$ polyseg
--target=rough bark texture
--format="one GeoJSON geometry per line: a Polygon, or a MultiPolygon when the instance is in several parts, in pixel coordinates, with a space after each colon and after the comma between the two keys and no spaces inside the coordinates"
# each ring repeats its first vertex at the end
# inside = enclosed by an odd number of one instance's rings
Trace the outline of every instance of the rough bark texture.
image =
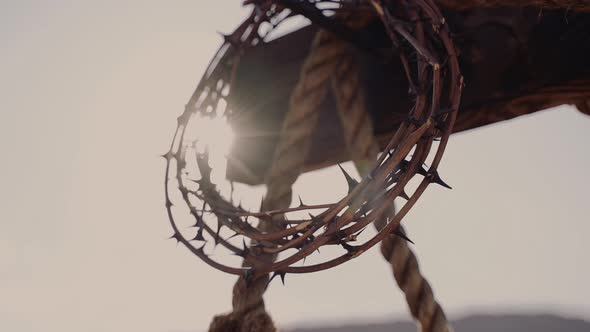
{"type": "MultiPolygon", "coordinates": [[[[554,10],[535,8],[488,8],[461,11],[447,10],[445,14],[454,35],[466,84],[454,132],[458,132],[509,119],[562,104],[576,104],[584,110],[590,98],[590,28],[590,14],[566,9],[554,10]]],[[[307,27],[245,53],[237,73],[231,103],[240,110],[240,117],[233,122],[239,148],[231,151],[227,177],[236,181],[252,184],[262,183],[275,148],[282,121],[288,108],[289,97],[297,81],[301,66],[309,51],[309,46],[316,27],[307,27]]],[[[381,25],[376,23],[369,26],[375,49],[386,56],[378,58],[359,51],[358,58],[362,65],[363,87],[366,91],[367,107],[373,119],[375,133],[383,145],[412,105],[408,92],[408,87],[398,59],[391,51],[381,25]]],[[[305,164],[305,171],[336,164],[347,159],[347,153],[333,98],[328,96],[319,118],[319,130],[314,131],[312,147],[305,164]]],[[[549,5],[550,1],[538,1],[549,5]]]]}

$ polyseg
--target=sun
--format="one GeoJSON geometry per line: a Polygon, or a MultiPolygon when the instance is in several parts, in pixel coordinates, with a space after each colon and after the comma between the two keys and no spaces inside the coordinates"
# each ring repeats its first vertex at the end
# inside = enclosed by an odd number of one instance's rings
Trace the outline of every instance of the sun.
{"type": "Polygon", "coordinates": [[[234,136],[233,130],[224,117],[210,117],[198,115],[191,121],[194,125],[190,130],[195,133],[195,139],[204,146],[206,146],[211,152],[216,151],[220,152],[225,156],[229,151],[233,142],[234,136]]]}
{"type": "Polygon", "coordinates": [[[225,117],[211,117],[198,114],[189,121],[186,130],[186,138],[188,142],[193,142],[197,151],[203,151],[208,150],[210,166],[213,168],[212,176],[214,180],[223,180],[225,177],[225,173],[227,165],[227,156],[234,142],[234,133],[232,128],[225,117]]]}

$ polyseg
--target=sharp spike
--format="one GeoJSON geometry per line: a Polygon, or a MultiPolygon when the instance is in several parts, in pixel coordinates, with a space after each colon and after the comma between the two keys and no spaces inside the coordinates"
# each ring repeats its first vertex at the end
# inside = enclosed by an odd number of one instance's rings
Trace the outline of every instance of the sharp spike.
{"type": "Polygon", "coordinates": [[[429,174],[430,182],[438,184],[448,189],[452,189],[452,187],[450,186],[441,179],[437,171],[434,172],[429,174]]]}
{"type": "Polygon", "coordinates": [[[364,230],[368,227],[364,227],[354,235],[357,237],[363,232],[364,232],[364,230]]]}
{"type": "Polygon", "coordinates": [[[203,229],[199,229],[195,236],[192,240],[195,241],[205,241],[205,238],[203,236],[203,229]]]}
{"type": "Polygon", "coordinates": [[[349,188],[348,189],[348,193],[352,192],[353,189],[358,185],[358,181],[357,181],[348,174],[340,164],[338,164],[338,166],[342,172],[345,177],[346,180],[349,188]]]}
{"type": "Polygon", "coordinates": [[[182,235],[181,237],[180,233],[176,232],[171,236],[170,235],[169,239],[174,239],[177,241],[177,245],[180,241],[181,243],[182,235]]]}
{"type": "Polygon", "coordinates": [[[249,247],[247,246],[244,238],[242,238],[243,246],[242,254],[244,258],[249,255],[250,255],[251,251],[249,247]]]}
{"type": "Polygon", "coordinates": [[[217,33],[222,37],[222,38],[224,42],[229,44],[235,47],[237,47],[239,44],[232,35],[227,35],[220,32],[217,33]]]}
{"type": "Polygon", "coordinates": [[[413,244],[415,244],[405,233],[401,228],[401,227],[398,226],[392,233],[397,236],[413,244]]]}
{"type": "Polygon", "coordinates": [[[425,167],[421,165],[419,169],[418,167],[417,173],[424,176],[428,176],[428,172],[425,168],[425,167]]]}
{"type": "Polygon", "coordinates": [[[237,233],[239,232],[235,232],[235,233],[226,239],[226,241],[227,241],[241,234],[237,233]]]}
{"type": "Polygon", "coordinates": [[[282,271],[275,271],[269,280],[267,284],[267,285],[277,276],[279,276],[284,287],[285,283],[285,278],[286,272],[282,271]]]}
{"type": "Polygon", "coordinates": [[[247,248],[244,241],[244,249],[238,252],[232,253],[235,255],[239,256],[243,258],[246,258],[250,253],[250,251],[248,247],[247,248]]]}
{"type": "Polygon", "coordinates": [[[357,247],[350,245],[349,244],[345,242],[341,242],[340,245],[349,253],[355,252],[357,247]]]}
{"type": "Polygon", "coordinates": [[[403,190],[402,191],[399,195],[399,197],[400,197],[406,200],[409,200],[410,198],[407,193],[403,190]]]}
{"type": "Polygon", "coordinates": [[[302,200],[301,196],[299,194],[298,199],[299,197],[299,203],[300,203],[299,207],[304,207],[305,205],[302,200]]]}
{"type": "Polygon", "coordinates": [[[198,253],[203,255],[207,256],[204,252],[204,248],[206,245],[206,243],[204,244],[200,247],[196,249],[198,253]]]}
{"type": "Polygon", "coordinates": [[[170,160],[174,159],[175,157],[175,155],[171,150],[165,153],[166,154],[161,155],[161,157],[169,161],[170,160]]]}

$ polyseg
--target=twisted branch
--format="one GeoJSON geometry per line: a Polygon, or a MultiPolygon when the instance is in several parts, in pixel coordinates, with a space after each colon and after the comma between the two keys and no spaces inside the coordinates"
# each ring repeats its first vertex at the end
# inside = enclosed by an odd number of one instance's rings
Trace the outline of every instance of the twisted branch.
{"type": "MultiPolygon", "coordinates": [[[[288,273],[305,273],[323,270],[343,263],[358,256],[387,237],[398,228],[401,220],[417,201],[428,185],[432,183],[446,185],[439,176],[437,170],[455,119],[460,98],[462,83],[456,55],[445,20],[431,0],[418,0],[414,3],[370,0],[370,4],[385,27],[394,47],[398,47],[416,103],[387,146],[373,169],[358,183],[352,181],[349,193],[337,202],[322,206],[324,211],[307,219],[291,222],[282,216],[287,213],[291,194],[290,186],[297,176],[308,147],[308,141],[295,138],[308,134],[313,126],[303,125],[303,114],[307,121],[315,122],[316,111],[325,95],[326,78],[302,77],[301,90],[297,89],[292,96],[303,110],[285,122],[285,130],[296,134],[277,150],[276,161],[267,180],[268,193],[262,208],[275,211],[249,212],[222,197],[211,180],[211,169],[208,163],[208,152],[197,149],[195,140],[189,137],[191,121],[195,121],[196,116],[218,116],[219,105],[231,95],[231,83],[243,49],[265,42],[259,30],[262,23],[270,23],[273,27],[292,15],[270,1],[263,1],[247,20],[226,41],[199,84],[185,111],[178,120],[178,127],[169,151],[164,156],[167,161],[165,185],[166,193],[166,205],[174,238],[206,263],[224,272],[241,276],[235,290],[237,299],[234,303],[235,312],[263,312],[262,285],[270,272],[282,277],[288,273]],[[196,234],[193,239],[183,234],[175,221],[170,182],[176,182],[183,204],[187,206],[195,221],[196,234]],[[231,252],[244,258],[245,264],[241,267],[232,267],[211,258],[205,251],[205,246],[211,238],[231,252]],[[300,266],[293,265],[325,245],[339,245],[345,250],[344,254],[314,265],[300,266]],[[350,245],[367,225],[384,219],[388,222],[377,234],[358,245],[350,245]],[[413,18],[416,12],[429,18],[430,26],[410,28],[416,22],[413,18]],[[392,202],[397,197],[406,197],[407,201],[397,214],[393,214],[392,202]],[[406,192],[407,184],[418,175],[422,177],[414,191],[409,196],[406,192]],[[249,246],[243,241],[243,250],[229,240],[235,236],[253,240],[249,246]],[[219,231],[224,226],[236,234],[224,240],[219,231]],[[290,249],[297,249],[281,260],[275,261],[276,254],[290,249]],[[434,155],[430,166],[423,166],[432,149],[434,155]],[[258,229],[250,224],[248,217],[259,220],[258,229]],[[212,220],[217,221],[217,231],[208,225],[212,220]],[[252,296],[243,296],[249,287],[253,287],[252,296]],[[294,158],[283,165],[279,161],[294,158]],[[203,246],[195,246],[193,242],[202,242],[203,246]],[[197,207],[195,202],[202,202],[202,207],[197,207]]],[[[341,57],[342,49],[336,50],[322,50],[319,61],[304,68],[307,73],[341,57]]],[[[239,116],[231,103],[222,115],[230,119],[239,116]]],[[[301,210],[313,211],[318,208],[300,204],[301,210]]],[[[333,17],[325,15],[318,20],[335,21],[333,17]]],[[[316,7],[323,2],[307,0],[316,7]]]]}

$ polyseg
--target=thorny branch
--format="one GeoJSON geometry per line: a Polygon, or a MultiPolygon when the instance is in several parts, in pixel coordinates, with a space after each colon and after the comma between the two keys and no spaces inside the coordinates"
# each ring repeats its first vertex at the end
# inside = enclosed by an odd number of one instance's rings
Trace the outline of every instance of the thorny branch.
{"type": "Polygon", "coordinates": [[[395,231],[404,217],[431,183],[447,186],[440,178],[437,171],[457,114],[463,85],[453,41],[444,18],[432,0],[400,1],[370,0],[363,1],[263,0],[247,2],[254,6],[252,13],[232,34],[224,37],[224,42],[210,64],[181,116],[169,151],[163,156],[166,160],[165,191],[166,208],[173,233],[172,237],[209,265],[224,272],[253,278],[271,272],[284,278],[285,273],[307,273],[331,268],[358,256],[395,231]],[[208,152],[196,149],[196,143],[187,136],[189,125],[197,116],[224,116],[230,120],[236,115],[229,104],[224,110],[221,106],[231,94],[232,80],[242,53],[247,49],[264,43],[265,37],[262,26],[270,23],[271,30],[284,21],[299,14],[360,48],[371,49],[363,37],[330,14],[338,10],[356,10],[361,6],[381,21],[391,41],[391,46],[398,48],[415,103],[381,155],[375,168],[359,183],[342,170],[350,189],[348,194],[337,202],[319,205],[306,205],[300,200],[299,206],[283,210],[250,212],[222,197],[212,179],[208,152]],[[306,219],[284,220],[285,227],[275,232],[262,232],[250,224],[252,220],[272,219],[274,215],[300,211],[318,211],[322,212],[306,219]],[[171,193],[177,187],[181,197],[180,204],[186,205],[195,221],[196,235],[192,238],[185,236],[176,222],[171,193]],[[243,257],[253,267],[233,267],[215,260],[204,251],[205,244],[211,239],[236,255],[243,257]],[[341,245],[345,251],[342,255],[314,265],[293,266],[325,245],[341,245]],[[380,219],[387,220],[387,225],[375,235],[359,245],[351,245],[368,225],[380,219]],[[262,261],[258,254],[286,252],[289,248],[297,250],[276,262],[262,261]],[[232,237],[242,237],[242,249],[221,237],[219,230],[225,226],[234,233],[232,237]],[[397,197],[405,198],[407,203],[393,216],[391,206],[397,197]],[[412,195],[407,195],[408,183],[418,176],[422,177],[412,195]],[[432,153],[432,160],[428,168],[423,165],[432,153]],[[213,219],[217,222],[217,230],[210,226],[213,219]],[[191,176],[199,173],[200,178],[192,181],[191,176]],[[446,60],[442,65],[440,59],[446,60]]]}

